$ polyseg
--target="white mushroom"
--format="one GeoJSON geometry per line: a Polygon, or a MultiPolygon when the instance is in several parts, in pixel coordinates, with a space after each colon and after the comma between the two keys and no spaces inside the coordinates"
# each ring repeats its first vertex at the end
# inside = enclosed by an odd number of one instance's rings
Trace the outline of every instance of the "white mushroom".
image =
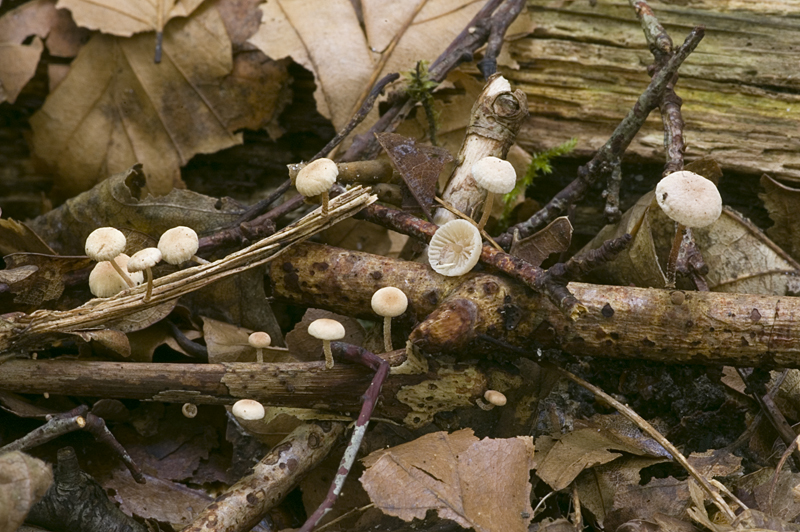
{"type": "Polygon", "coordinates": [[[334,340],[342,339],[345,335],[345,330],[342,324],[335,320],[322,318],[316,320],[309,325],[308,332],[312,337],[323,340],[323,350],[325,354],[325,363],[326,369],[333,369],[334,363],[330,342],[334,340]]]}
{"type": "Polygon", "coordinates": [[[485,226],[491,211],[495,194],[506,194],[512,191],[516,183],[516,172],[513,166],[507,161],[491,156],[483,158],[473,165],[471,170],[472,176],[478,185],[487,191],[483,214],[478,224],[479,230],[485,226]]]}
{"type": "Polygon", "coordinates": [[[198,409],[196,405],[192,403],[184,403],[181,410],[183,415],[187,418],[195,418],[198,412],[198,409]]]}
{"type": "Polygon", "coordinates": [[[715,222],[721,214],[722,208],[722,199],[715,184],[702,176],[689,171],[679,171],[670,174],[665,177],[657,184],[655,194],[657,203],[665,214],[677,224],[676,232],[667,262],[666,283],[667,288],[674,288],[676,279],[676,265],[684,233],[694,228],[705,227],[715,222]]]}
{"type": "Polygon", "coordinates": [[[265,415],[265,410],[262,404],[254,400],[247,399],[243,399],[236,402],[233,406],[231,411],[236,418],[246,421],[250,421],[263,419],[265,415]]]}
{"type": "Polygon", "coordinates": [[[708,226],[717,220],[721,214],[722,208],[722,201],[718,190],[714,183],[702,176],[689,171],[679,171],[670,174],[663,178],[657,185],[655,194],[657,202],[666,215],[676,222],[686,227],[697,228],[708,226]]]}
{"type": "Polygon", "coordinates": [[[158,249],[161,251],[163,260],[168,263],[174,265],[178,265],[186,261],[191,259],[200,264],[208,264],[208,261],[195,255],[199,247],[199,242],[197,234],[193,229],[183,226],[176,226],[163,233],[158,243],[158,249]]]}
{"type": "Polygon", "coordinates": [[[473,223],[460,219],[449,221],[438,229],[431,240],[428,249],[429,262],[434,271],[443,275],[454,277],[462,275],[470,271],[477,263],[480,257],[482,249],[482,240],[478,229],[473,223]]]}
{"type": "Polygon", "coordinates": [[[146,273],[147,283],[147,290],[143,300],[146,302],[150,300],[152,293],[153,280],[152,267],[161,261],[162,255],[161,251],[157,248],[146,248],[135,253],[130,259],[127,264],[127,268],[129,272],[141,272],[143,269],[146,273]]]}
{"type": "Polygon", "coordinates": [[[295,182],[295,186],[299,193],[306,197],[313,197],[322,194],[322,213],[324,217],[328,212],[329,190],[335,182],[338,175],[338,168],[335,162],[329,159],[321,158],[310,163],[301,169],[297,175],[295,182]]]}
{"type": "MultiPolygon", "coordinates": [[[[126,238],[122,232],[112,227],[105,227],[94,230],[87,238],[85,244],[85,251],[87,256],[98,263],[104,261],[111,261],[118,256],[124,251],[126,244],[126,238]]],[[[135,286],[131,278],[120,268],[116,262],[110,262],[110,264],[127,285],[129,287],[135,286]]]]}
{"type": "Polygon", "coordinates": [[[393,350],[391,339],[391,319],[401,315],[406,311],[408,304],[408,298],[400,289],[393,287],[385,287],[376,291],[373,295],[371,301],[371,305],[374,312],[380,316],[384,317],[384,341],[385,351],[388,352],[393,350]]]}
{"type": "Polygon", "coordinates": [[[143,274],[140,272],[128,274],[126,267],[129,259],[128,255],[121,253],[113,260],[116,264],[116,268],[112,265],[112,261],[103,261],[98,263],[92,270],[89,276],[89,287],[92,294],[97,297],[111,297],[128,288],[127,284],[118,273],[118,269],[123,270],[135,286],[143,282],[143,274]]]}
{"type": "Polygon", "coordinates": [[[484,394],[484,399],[488,402],[485,403],[479,399],[476,401],[479,407],[484,410],[490,410],[497,406],[504,406],[507,402],[506,396],[502,393],[496,390],[487,390],[484,394]]]}
{"type": "Polygon", "coordinates": [[[269,335],[265,332],[255,332],[249,335],[248,340],[250,346],[256,349],[257,353],[257,362],[263,363],[263,349],[271,345],[271,339],[269,335]]]}

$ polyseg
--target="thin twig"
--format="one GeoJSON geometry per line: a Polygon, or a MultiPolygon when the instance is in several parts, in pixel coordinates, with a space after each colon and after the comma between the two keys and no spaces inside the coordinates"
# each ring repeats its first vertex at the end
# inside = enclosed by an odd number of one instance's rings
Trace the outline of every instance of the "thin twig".
{"type": "Polygon", "coordinates": [[[370,418],[378,400],[381,388],[389,372],[390,366],[385,360],[361,347],[340,342],[333,342],[330,347],[336,358],[340,358],[363,365],[375,371],[374,376],[367,391],[363,396],[362,408],[354,427],[351,439],[345,451],[336,474],[326,497],[314,513],[309,517],[301,528],[299,532],[310,532],[316,525],[332,508],[342,489],[354,462],[368,425],[370,418]]]}
{"type": "Polygon", "coordinates": [[[599,178],[609,172],[613,161],[620,158],[642,126],[650,112],[658,106],[664,91],[678,69],[704,37],[704,26],[698,26],[691,31],[684,42],[669,58],[665,65],[654,74],[647,88],[639,97],[636,103],[617,127],[608,140],[589,163],[579,168],[577,178],[553,198],[541,209],[529,219],[508,228],[506,232],[495,239],[505,250],[510,247],[515,229],[519,230],[520,238],[527,237],[562,213],[567,206],[579,200],[599,178]]]}

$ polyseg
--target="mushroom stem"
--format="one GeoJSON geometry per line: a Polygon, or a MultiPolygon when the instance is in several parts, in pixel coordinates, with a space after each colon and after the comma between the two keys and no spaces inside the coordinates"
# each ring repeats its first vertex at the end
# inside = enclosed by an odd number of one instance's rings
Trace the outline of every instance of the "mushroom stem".
{"type": "Polygon", "coordinates": [[[327,340],[323,340],[323,349],[325,356],[325,365],[326,369],[331,369],[334,367],[334,363],[333,356],[331,348],[331,341],[327,340]]]}
{"type": "Polygon", "coordinates": [[[210,261],[207,260],[197,256],[198,255],[192,255],[191,260],[192,260],[197,263],[203,265],[210,264],[210,261]]]}
{"type": "Polygon", "coordinates": [[[126,283],[130,288],[135,287],[135,284],[131,279],[127,273],[122,270],[122,269],[116,261],[112,259],[109,261],[112,266],[126,283]]]}
{"type": "Polygon", "coordinates": [[[482,230],[487,222],[492,210],[493,202],[495,193],[491,192],[487,192],[483,213],[478,225],[479,230],[482,230]]]}
{"type": "Polygon", "coordinates": [[[147,290],[143,300],[144,302],[148,302],[151,298],[153,285],[153,276],[151,267],[147,267],[146,270],[147,286],[147,290]]]}
{"type": "Polygon", "coordinates": [[[330,192],[326,191],[325,191],[321,194],[322,198],[322,215],[327,217],[328,213],[329,193],[330,192]]]}
{"type": "Polygon", "coordinates": [[[675,288],[676,282],[676,269],[677,261],[682,243],[684,234],[686,230],[685,226],[676,222],[676,230],[669,256],[668,258],[666,272],[666,288],[669,289],[675,288]]]}
{"type": "Polygon", "coordinates": [[[256,349],[257,361],[259,363],[263,363],[263,350],[262,348],[258,348],[256,349]]]}
{"type": "Polygon", "coordinates": [[[391,335],[391,322],[392,318],[387,315],[384,319],[384,342],[385,352],[389,352],[394,350],[393,349],[391,335]]]}

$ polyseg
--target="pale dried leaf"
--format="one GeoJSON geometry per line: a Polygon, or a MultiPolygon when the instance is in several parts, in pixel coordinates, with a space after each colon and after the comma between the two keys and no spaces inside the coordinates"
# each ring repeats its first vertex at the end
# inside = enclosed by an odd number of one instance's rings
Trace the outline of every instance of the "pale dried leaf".
{"type": "Polygon", "coordinates": [[[372,453],[363,460],[367,470],[360,479],[374,504],[385,513],[409,521],[415,518],[424,518],[427,510],[436,510],[440,517],[452,520],[466,528],[471,527],[480,532],[497,530],[525,532],[531,519],[529,471],[533,466],[533,443],[530,437],[478,440],[469,428],[450,434],[439,432],[426,435],[406,444],[372,453]]]}
{"type": "Polygon", "coordinates": [[[335,128],[340,129],[349,119],[362,94],[376,80],[387,73],[411,70],[419,60],[433,60],[440,54],[481,7],[483,3],[466,0],[429,0],[401,35],[399,41],[384,65],[376,72],[381,55],[391,40],[399,35],[419,4],[419,0],[404,0],[393,2],[369,0],[362,2],[364,23],[363,31],[353,5],[347,0],[331,0],[324,2],[309,0],[274,0],[261,7],[264,13],[261,26],[250,41],[267,55],[275,59],[290,57],[313,72],[318,87],[315,95],[318,111],[332,120],[335,128]]]}
{"type": "MultiPolygon", "coordinates": [[[[691,230],[709,270],[706,280],[712,291],[778,295],[785,295],[790,288],[790,281],[800,266],[754,225],[732,209],[725,207],[719,219],[708,227],[691,230]]],[[[618,225],[607,225],[584,249],[596,248],[609,238],[619,237],[626,233],[633,235],[633,241],[615,260],[602,265],[590,274],[590,279],[617,284],[633,284],[637,286],[663,288],[666,281],[664,274],[666,261],[674,238],[675,225],[653,201],[654,194],[650,191],[625,213],[618,225]]]]}
{"type": "Polygon", "coordinates": [[[261,127],[285,101],[282,90],[286,75],[283,67],[256,57],[256,52],[241,55],[234,66],[229,38],[221,18],[214,7],[202,7],[190,18],[174,22],[165,30],[162,63],[153,64],[153,36],[139,35],[129,39],[97,34],[84,46],[70,68],[70,72],[31,119],[34,153],[58,172],[57,192],[68,197],[87,189],[110,174],[123,171],[138,161],[143,163],[151,193],[164,194],[180,183],[180,167],[196,154],[214,152],[239,143],[243,140],[234,130],[244,127],[261,127]]]}
{"type": "MultiPolygon", "coordinates": [[[[129,0],[59,0],[57,7],[69,9],[78,25],[105,33],[119,36],[128,37],[136,33],[148,31],[162,31],[167,22],[175,17],[188,17],[204,0],[159,0],[151,1],[129,0]]],[[[151,58],[155,41],[154,37],[150,35],[151,49],[151,58]]]]}
{"type": "Polygon", "coordinates": [[[53,477],[51,467],[44,462],[18,451],[14,451],[0,456],[0,530],[12,531],[17,529],[22,523],[31,507],[42,498],[52,483],[53,477]]]}
{"type": "Polygon", "coordinates": [[[30,45],[26,45],[4,42],[0,42],[0,103],[5,102],[13,103],[23,88],[34,75],[43,47],[42,40],[36,36],[30,45]]]}

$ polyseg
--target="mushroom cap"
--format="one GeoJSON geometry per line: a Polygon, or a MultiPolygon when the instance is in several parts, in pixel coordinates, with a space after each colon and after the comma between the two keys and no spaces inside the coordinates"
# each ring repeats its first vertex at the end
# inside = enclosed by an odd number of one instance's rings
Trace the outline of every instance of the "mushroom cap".
{"type": "Polygon", "coordinates": [[[473,165],[471,170],[472,176],[481,188],[496,194],[506,194],[513,190],[516,183],[516,172],[513,166],[507,161],[495,157],[489,156],[481,159],[473,165]]]}
{"type": "Polygon", "coordinates": [[[484,399],[491,404],[497,406],[503,406],[507,403],[507,399],[505,395],[499,391],[493,390],[487,390],[484,395],[484,399]]]}
{"type": "Polygon", "coordinates": [[[329,341],[342,339],[345,335],[345,328],[341,323],[335,320],[322,318],[314,321],[308,326],[308,333],[312,336],[318,339],[329,341]]]}
{"type": "Polygon", "coordinates": [[[408,304],[408,298],[401,290],[395,287],[385,287],[376,291],[372,296],[371,303],[373,311],[380,316],[393,318],[401,315],[406,311],[408,304]]]}
{"type": "Polygon", "coordinates": [[[657,202],[666,215],[673,220],[687,227],[698,228],[708,226],[717,220],[721,214],[722,208],[722,201],[718,190],[714,183],[702,176],[689,171],[680,171],[669,174],[657,184],[655,193],[657,202]]]}
{"type": "Polygon", "coordinates": [[[249,345],[254,348],[259,349],[269,347],[271,344],[271,339],[269,335],[265,332],[255,332],[250,334],[248,338],[249,345]]]}
{"type": "Polygon", "coordinates": [[[301,169],[297,175],[295,182],[295,186],[299,193],[306,197],[311,197],[316,196],[328,190],[335,182],[338,175],[338,167],[331,159],[321,158],[310,163],[301,169]]]}
{"type": "Polygon", "coordinates": [[[264,406],[255,400],[247,399],[243,399],[238,401],[233,405],[232,410],[233,415],[237,418],[248,421],[253,420],[259,420],[265,417],[265,410],[264,406]]]}
{"type": "Polygon", "coordinates": [[[162,257],[161,251],[157,248],[152,247],[143,249],[135,253],[128,261],[127,266],[129,272],[140,272],[148,268],[151,268],[161,261],[162,257]]]}
{"type": "Polygon", "coordinates": [[[449,222],[438,228],[431,240],[428,249],[429,262],[434,271],[443,275],[454,277],[462,275],[470,271],[477,263],[480,257],[482,249],[482,239],[479,231],[473,223],[460,219],[449,222]]]}
{"type": "Polygon", "coordinates": [[[163,260],[168,263],[174,265],[180,264],[190,259],[197,251],[199,246],[197,233],[192,229],[184,226],[177,226],[164,232],[158,242],[158,249],[161,251],[163,260]]]}
{"type": "Polygon", "coordinates": [[[126,244],[126,238],[122,232],[112,227],[105,227],[94,230],[87,238],[85,244],[85,251],[87,256],[96,261],[110,261],[124,251],[126,244]]]}
{"type": "MultiPolygon", "coordinates": [[[[89,276],[89,285],[91,293],[96,297],[104,298],[113,296],[129,287],[113,267],[109,261],[101,261],[96,264],[89,276]]],[[[129,259],[128,255],[122,253],[113,259],[120,266],[123,271],[127,271],[126,267],[129,259]]],[[[140,272],[128,272],[130,278],[137,285],[143,283],[143,274],[140,272]]]]}

